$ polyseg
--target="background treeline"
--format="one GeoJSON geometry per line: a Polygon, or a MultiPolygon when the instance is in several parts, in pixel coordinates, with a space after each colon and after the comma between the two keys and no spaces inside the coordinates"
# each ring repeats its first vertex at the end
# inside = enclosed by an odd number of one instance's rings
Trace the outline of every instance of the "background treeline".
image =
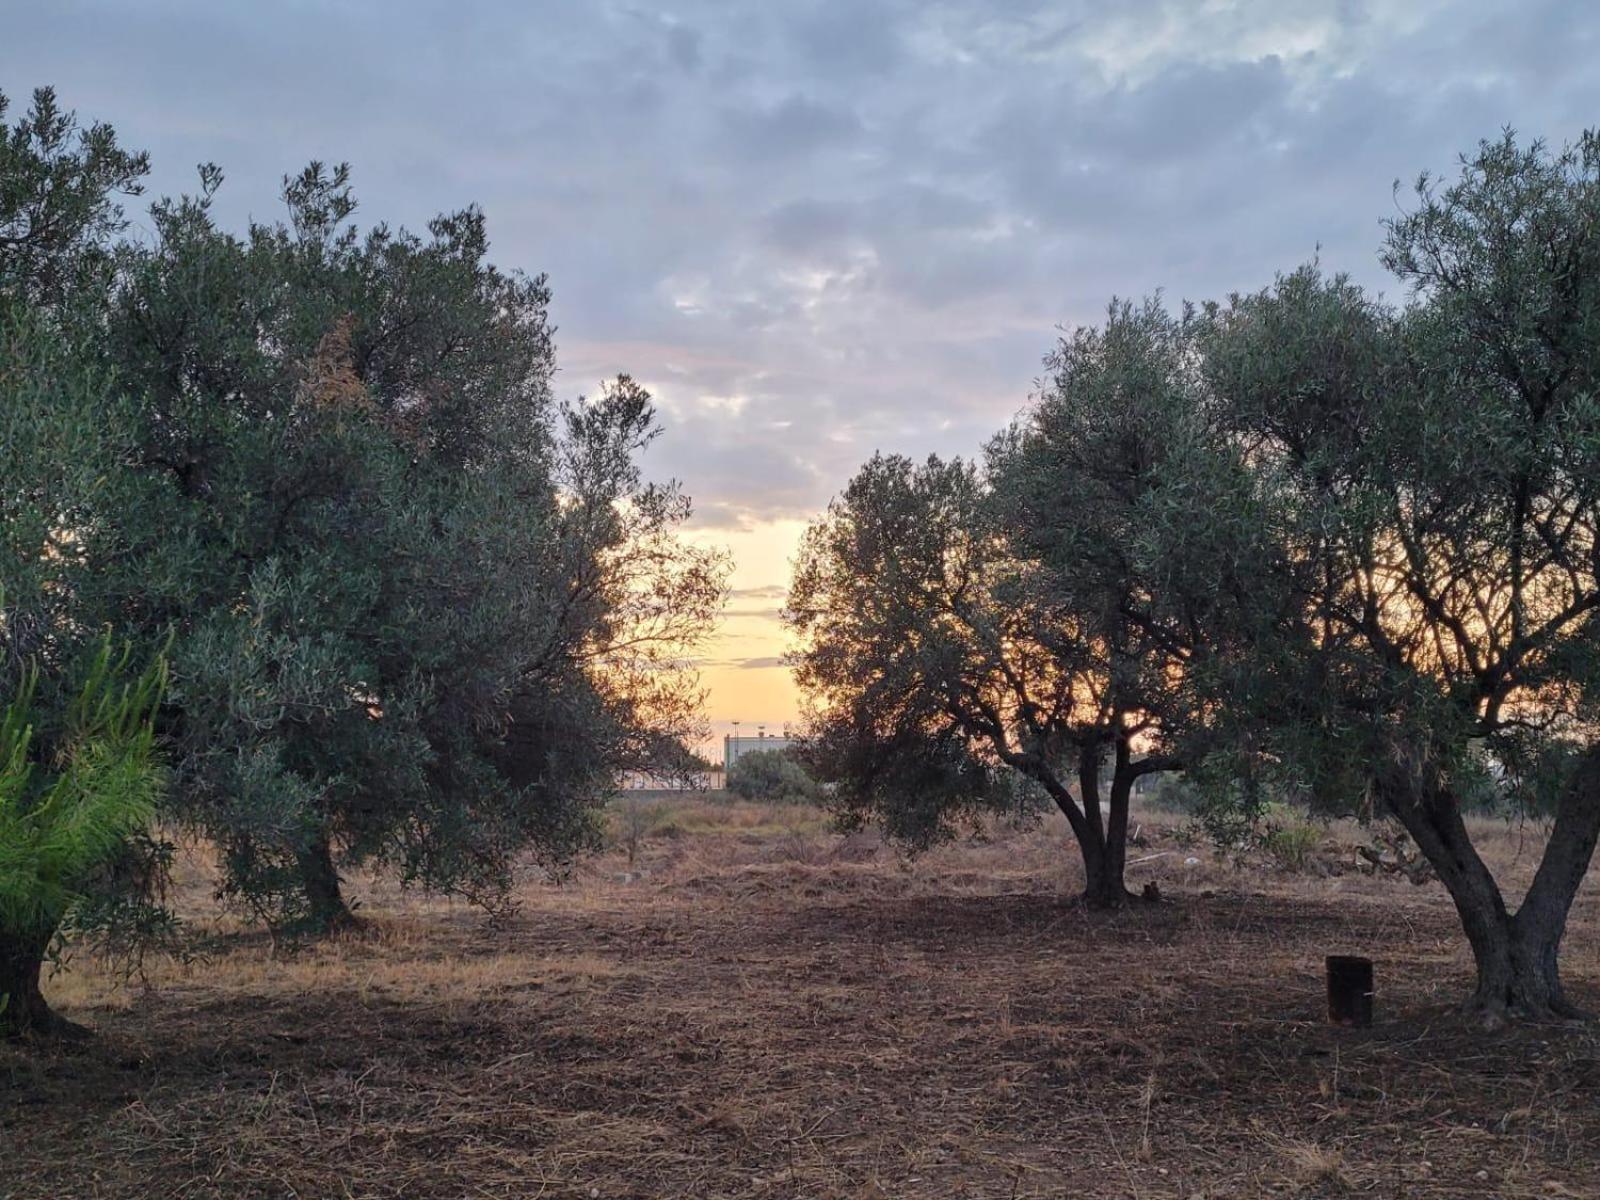
{"type": "Polygon", "coordinates": [[[810,759],[846,817],[878,819],[913,843],[945,836],[966,816],[1008,804],[1007,773],[1032,779],[1063,811],[1081,849],[1091,904],[1121,904],[1130,795],[1140,777],[1179,770],[1210,806],[1247,815],[1273,796],[1335,812],[1397,817],[1450,891],[1479,966],[1472,1007],[1493,1023],[1513,1014],[1571,1015],[1556,965],[1567,913],[1600,833],[1600,144],[1594,134],[1559,152],[1507,136],[1482,145],[1451,182],[1421,177],[1410,206],[1387,224],[1380,258],[1406,290],[1401,304],[1307,265],[1258,292],[1172,311],[1158,301],[1113,303],[1103,324],[1063,336],[1030,407],[971,461],[874,456],[807,534],[789,604],[799,678],[812,703],[810,759]],[[1462,811],[1481,803],[1555,814],[1549,845],[1526,900],[1512,908],[1472,844],[1462,811]]]}
{"type": "Polygon", "coordinates": [[[358,223],[348,170],[314,164],[284,182],[284,219],[229,232],[211,215],[222,172],[202,166],[195,194],[153,202],[144,235],[131,237],[119,199],[138,195],[149,164],[101,124],[82,129],[46,89],[10,124],[0,95],[0,822],[0,1025],[37,1028],[55,1022],[37,994],[39,963],[66,932],[100,931],[125,944],[171,929],[157,901],[170,850],[150,829],[197,830],[221,849],[222,897],[277,928],[320,931],[350,920],[339,873],[360,863],[384,864],[415,885],[501,905],[519,854],[560,862],[596,838],[598,809],[619,770],[677,761],[697,727],[699,688],[683,657],[722,604],[725,564],[677,537],[690,505],[675,485],[646,482],[638,458],[659,429],[647,393],[623,376],[588,403],[557,404],[547,282],[492,266],[483,214],[472,208],[435,217],[424,233],[358,223]]]}

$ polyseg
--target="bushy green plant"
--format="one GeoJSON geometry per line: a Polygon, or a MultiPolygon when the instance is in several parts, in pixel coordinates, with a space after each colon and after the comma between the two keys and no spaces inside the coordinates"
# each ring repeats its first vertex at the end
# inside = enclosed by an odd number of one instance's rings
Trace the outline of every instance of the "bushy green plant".
{"type": "Polygon", "coordinates": [[[821,788],[804,767],[783,750],[759,750],[743,754],[737,759],[728,773],[727,789],[745,800],[769,803],[815,803],[822,798],[821,788]]]}
{"type": "Polygon", "coordinates": [[[1203,798],[1199,790],[1182,774],[1170,774],[1157,779],[1140,797],[1145,808],[1174,814],[1192,816],[1197,814],[1203,803],[1203,798]]]}
{"type": "Polygon", "coordinates": [[[1274,805],[1267,815],[1259,835],[1259,845],[1280,867],[1290,871],[1302,871],[1308,866],[1325,832],[1323,826],[1284,805],[1274,805]]]}
{"type": "Polygon", "coordinates": [[[154,741],[153,718],[165,682],[165,665],[160,661],[131,679],[128,652],[114,653],[108,638],[94,655],[64,711],[57,716],[41,703],[38,667],[30,667],[0,714],[0,997],[0,1032],[57,1031],[66,1026],[45,1004],[39,991],[40,969],[54,941],[79,907],[88,902],[96,875],[116,859],[128,839],[151,824],[165,778],[154,741]]]}

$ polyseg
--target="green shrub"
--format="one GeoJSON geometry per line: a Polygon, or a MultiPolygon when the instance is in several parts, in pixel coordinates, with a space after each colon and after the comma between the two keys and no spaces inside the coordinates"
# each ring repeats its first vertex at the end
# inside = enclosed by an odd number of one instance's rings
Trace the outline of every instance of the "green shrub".
{"type": "Polygon", "coordinates": [[[166,679],[162,660],[130,682],[127,653],[114,654],[108,638],[101,644],[76,690],[69,693],[59,713],[40,700],[41,676],[30,666],[0,714],[0,998],[0,1031],[48,1030],[64,1024],[51,1014],[38,993],[39,971],[52,946],[79,908],[94,903],[94,883],[122,855],[129,838],[149,827],[165,780],[154,741],[152,719],[166,679]]]}
{"type": "Polygon", "coordinates": [[[784,751],[763,750],[746,753],[737,759],[728,773],[727,789],[745,800],[764,802],[795,803],[816,803],[822,799],[821,787],[797,761],[784,751]]]}
{"type": "Polygon", "coordinates": [[[1295,871],[1303,870],[1310,862],[1324,834],[1323,826],[1284,808],[1280,813],[1268,819],[1259,837],[1259,844],[1283,869],[1295,871]]]}

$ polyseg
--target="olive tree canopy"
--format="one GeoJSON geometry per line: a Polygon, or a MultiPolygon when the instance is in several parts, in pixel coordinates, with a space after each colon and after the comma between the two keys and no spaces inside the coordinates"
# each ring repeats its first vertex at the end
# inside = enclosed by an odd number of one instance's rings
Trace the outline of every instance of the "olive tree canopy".
{"type": "Polygon", "coordinates": [[[1347,281],[1304,268],[1265,291],[1208,308],[1200,340],[1215,410],[1249,458],[1285,550],[1262,574],[1264,590],[1294,595],[1299,619],[1255,648],[1275,711],[1272,764],[1311,795],[1343,807],[1368,801],[1399,818],[1450,890],[1478,964],[1472,1007],[1493,1023],[1511,1014],[1570,1015],[1556,963],[1567,914],[1600,833],[1600,731],[1595,704],[1600,673],[1600,541],[1600,144],[1592,134],[1559,153],[1507,137],[1483,145],[1449,185],[1422,178],[1413,210],[1390,223],[1382,259],[1412,291],[1402,308],[1376,302],[1347,281]],[[1554,826],[1534,883],[1513,908],[1473,845],[1462,811],[1483,795],[1527,811],[1554,813],[1554,826]]]}
{"type": "Polygon", "coordinates": [[[890,832],[920,843],[945,834],[962,818],[1012,803],[1011,772],[1042,788],[1066,817],[1083,859],[1086,901],[1099,907],[1122,904],[1130,799],[1138,778],[1180,767],[1206,752],[1212,718],[1197,702],[1193,682],[1206,674],[1208,613],[1199,604],[1173,603],[1148,571],[1161,557],[1150,544],[1151,518],[1182,500],[1170,490],[1237,477],[1237,466],[1199,418],[1195,375],[1184,328],[1153,307],[1114,306],[1105,328],[1068,336],[1048,362],[1053,376],[1028,414],[990,445],[983,464],[874,456],[805,538],[787,610],[797,641],[796,674],[812,705],[809,757],[822,777],[836,780],[835,802],[852,815],[878,817],[890,832]]]}

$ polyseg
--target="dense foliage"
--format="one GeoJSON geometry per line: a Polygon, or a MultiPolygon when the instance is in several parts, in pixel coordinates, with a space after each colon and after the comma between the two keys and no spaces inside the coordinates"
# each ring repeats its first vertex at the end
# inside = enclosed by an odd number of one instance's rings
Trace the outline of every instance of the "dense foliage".
{"type": "Polygon", "coordinates": [[[66,1025],[45,1006],[38,987],[41,963],[75,918],[92,927],[99,907],[92,893],[126,853],[130,839],[148,830],[165,781],[154,739],[153,720],[166,670],[160,660],[135,678],[126,652],[115,656],[108,640],[87,662],[63,704],[41,703],[39,671],[29,668],[0,715],[0,1032],[59,1031],[66,1025]]]}
{"type": "Polygon", "coordinates": [[[171,765],[161,818],[201,831],[222,851],[222,894],[271,924],[322,930],[350,919],[339,874],[364,862],[392,867],[407,881],[498,905],[524,852],[558,863],[597,839],[599,808],[620,770],[677,761],[698,729],[699,689],[686,655],[723,602],[724,562],[678,537],[690,504],[676,485],[647,482],[638,458],[660,430],[648,393],[623,376],[591,400],[557,403],[547,283],[491,264],[484,215],[472,208],[434,218],[424,234],[357,224],[348,168],[313,165],[284,181],[285,220],[229,232],[212,215],[221,171],[202,166],[197,193],[152,204],[150,237],[125,240],[117,193],[137,194],[146,160],[120,149],[109,126],[81,129],[46,90],[0,143],[0,500],[6,550],[0,570],[0,665],[8,704],[36,677],[40,728],[52,727],[85,651],[109,632],[141,658],[165,649],[171,678],[155,727],[171,765]]]}
{"type": "MultiPolygon", "coordinates": [[[[790,598],[788,619],[800,642],[796,674],[817,708],[810,755],[838,784],[836,795],[847,815],[880,817],[891,832],[918,845],[948,834],[960,819],[1012,803],[1005,775],[1014,771],[1045,792],[1066,817],[1083,857],[1088,902],[1106,906],[1122,903],[1130,797],[1139,778],[1199,763],[1211,750],[1219,716],[1196,699],[1228,634],[1198,593],[1156,576],[1170,566],[1151,543],[1166,513],[1187,503],[1199,481],[1224,490],[1242,487],[1237,464],[1198,415],[1198,386],[1183,327],[1154,306],[1116,305],[1104,329],[1073,334],[1048,361],[1053,375],[1029,418],[992,441],[981,464],[874,457],[806,537],[790,598]]],[[[1193,526],[1183,543],[1184,570],[1214,577],[1238,557],[1230,525],[1193,526]]]]}
{"type": "Polygon", "coordinates": [[[173,656],[177,811],[225,847],[228,892],[265,918],[325,927],[348,919],[337,882],[340,867],[375,859],[397,866],[406,878],[492,902],[505,888],[512,855],[529,844],[558,859],[593,840],[595,808],[619,769],[692,732],[692,678],[670,657],[702,630],[721,597],[718,563],[677,543],[672,530],[688,513],[677,490],[643,484],[634,458],[656,431],[648,396],[624,378],[593,403],[558,410],[548,387],[554,366],[544,281],[503,274],[488,263],[483,217],[473,209],[434,220],[426,239],[380,227],[358,234],[346,172],[313,166],[286,185],[287,225],[254,225],[242,239],[216,228],[209,209],[220,176],[204,170],[201,196],[155,205],[155,244],[125,248],[108,320],[113,371],[138,395],[136,455],[159,489],[141,524],[122,621],[150,635],[179,630],[173,656]]]}
{"type": "Polygon", "coordinates": [[[742,754],[729,771],[726,786],[728,790],[746,800],[771,803],[815,803],[822,797],[821,789],[802,764],[790,753],[780,750],[759,750],[742,754]]]}

